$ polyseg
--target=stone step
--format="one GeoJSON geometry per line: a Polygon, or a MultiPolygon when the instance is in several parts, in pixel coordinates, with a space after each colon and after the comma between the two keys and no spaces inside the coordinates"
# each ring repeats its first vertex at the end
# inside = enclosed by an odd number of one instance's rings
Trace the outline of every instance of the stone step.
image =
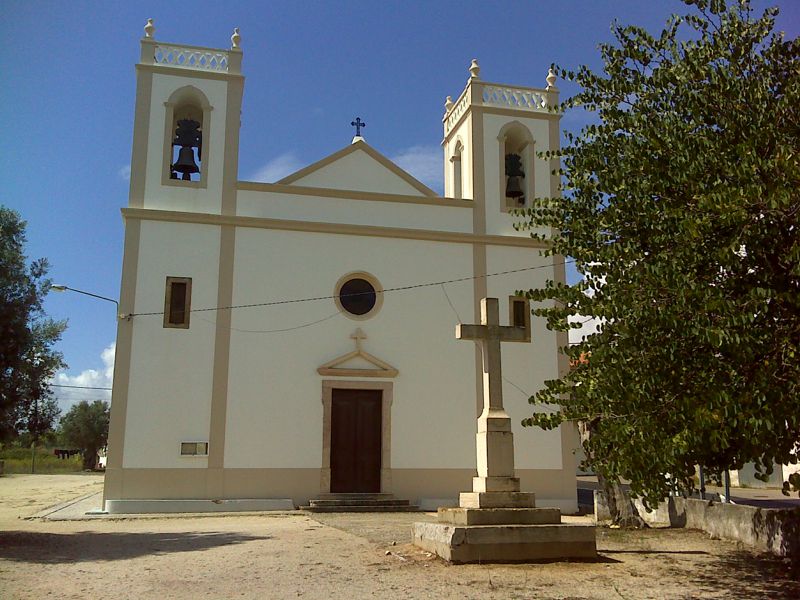
{"type": "Polygon", "coordinates": [[[410,504],[409,500],[389,499],[311,499],[308,504],[315,507],[330,506],[401,506],[410,504]]]}
{"type": "Polygon", "coordinates": [[[362,499],[367,500],[372,499],[377,500],[394,499],[394,495],[390,493],[321,493],[314,499],[329,500],[331,499],[336,500],[340,499],[344,500],[349,499],[362,499]]]}
{"type": "Polygon", "coordinates": [[[316,498],[310,499],[308,505],[300,508],[313,512],[398,512],[419,511],[418,507],[410,504],[409,500],[399,499],[388,493],[323,493],[316,498]]]}
{"type": "Polygon", "coordinates": [[[406,504],[404,505],[344,505],[322,506],[305,506],[299,507],[303,510],[314,513],[353,512],[351,513],[384,512],[416,512],[420,510],[418,506],[406,504]]]}

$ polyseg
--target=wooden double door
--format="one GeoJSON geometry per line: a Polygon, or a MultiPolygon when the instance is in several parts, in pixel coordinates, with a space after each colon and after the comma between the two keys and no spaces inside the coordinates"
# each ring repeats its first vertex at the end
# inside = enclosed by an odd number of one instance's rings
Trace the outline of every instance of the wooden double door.
{"type": "Polygon", "coordinates": [[[334,493],[380,493],[382,444],[382,390],[348,389],[333,389],[331,408],[331,453],[330,457],[331,477],[330,491],[334,493]]]}

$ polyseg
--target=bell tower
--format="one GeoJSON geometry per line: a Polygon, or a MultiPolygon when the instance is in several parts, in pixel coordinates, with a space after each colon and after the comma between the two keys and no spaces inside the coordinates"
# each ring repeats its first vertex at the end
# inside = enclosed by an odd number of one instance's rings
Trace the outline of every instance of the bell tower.
{"type": "Polygon", "coordinates": [[[129,203],[129,207],[188,212],[235,214],[240,115],[244,81],[241,73],[242,52],[240,47],[241,37],[237,27],[231,37],[231,48],[227,50],[173,44],[156,41],[153,20],[148,19],[141,42],[141,56],[136,68],[137,80],[129,203]]]}
{"type": "MultiPolygon", "coordinates": [[[[516,230],[513,225],[523,218],[511,213],[515,209],[531,208],[536,197],[556,197],[559,193],[559,177],[552,172],[558,169],[558,159],[544,160],[536,156],[538,152],[556,150],[560,147],[560,114],[552,110],[558,103],[558,91],[555,85],[556,78],[552,70],[546,75],[547,88],[525,87],[486,82],[480,78],[481,70],[477,60],[473,59],[469,68],[469,78],[464,89],[454,102],[449,95],[446,100],[443,120],[444,134],[445,196],[473,200],[472,232],[477,240],[472,244],[473,270],[474,319],[480,319],[480,300],[486,297],[502,297],[515,293],[500,278],[490,281],[486,274],[512,268],[512,257],[502,249],[479,241],[481,237],[506,236],[529,237],[529,232],[516,230]]],[[[564,257],[553,257],[553,278],[565,282],[564,257]]],[[[482,409],[482,382],[480,376],[476,380],[477,415],[482,409]]],[[[481,354],[476,347],[476,373],[481,371],[481,354]]],[[[512,313],[502,318],[525,320],[525,308],[516,318],[512,313]]],[[[567,345],[566,336],[558,333],[558,346],[567,345]]],[[[511,299],[511,305],[519,309],[520,305],[511,299]]],[[[558,368],[567,368],[565,363],[558,368]]]]}
{"type": "Polygon", "coordinates": [[[550,173],[558,166],[558,160],[546,161],[535,156],[539,152],[559,149],[560,114],[550,110],[558,104],[558,92],[553,71],[548,72],[546,88],[521,87],[487,82],[481,79],[478,61],[473,59],[469,69],[470,76],[463,91],[455,101],[447,97],[443,120],[444,132],[445,196],[474,200],[474,233],[514,235],[513,222],[520,219],[510,214],[513,209],[531,207],[534,197],[552,197],[558,194],[558,178],[550,173]]]}

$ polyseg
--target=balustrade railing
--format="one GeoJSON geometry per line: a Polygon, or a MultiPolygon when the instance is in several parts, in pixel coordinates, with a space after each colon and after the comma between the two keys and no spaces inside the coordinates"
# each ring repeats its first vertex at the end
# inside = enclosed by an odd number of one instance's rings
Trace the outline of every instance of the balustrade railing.
{"type": "Polygon", "coordinates": [[[465,90],[449,112],[446,117],[446,128],[448,132],[457,122],[467,109],[469,105],[469,97],[468,90],[465,90]]]}
{"type": "Polygon", "coordinates": [[[229,52],[204,48],[157,43],[154,49],[154,64],[180,68],[209,71],[224,72],[229,72],[229,52]]]}
{"type": "Polygon", "coordinates": [[[492,85],[484,85],[482,93],[482,100],[485,105],[489,105],[522,109],[546,109],[548,105],[546,93],[543,91],[538,91],[529,89],[492,85]]]}
{"type": "Polygon", "coordinates": [[[471,79],[467,87],[455,103],[450,103],[449,97],[446,107],[446,113],[443,119],[446,134],[450,132],[462,118],[468,107],[472,104],[539,112],[548,112],[551,103],[556,104],[558,91],[554,88],[543,89],[506,86],[471,79]]]}

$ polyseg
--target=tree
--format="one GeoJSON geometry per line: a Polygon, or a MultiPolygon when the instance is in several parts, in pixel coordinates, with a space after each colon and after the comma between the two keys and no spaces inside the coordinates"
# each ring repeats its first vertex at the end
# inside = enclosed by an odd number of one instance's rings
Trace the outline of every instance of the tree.
{"type": "Polygon", "coordinates": [[[654,504],[675,488],[692,490],[696,464],[716,472],[754,462],[762,473],[771,473],[773,464],[795,463],[800,446],[800,73],[800,44],[774,32],[775,8],[755,18],[747,0],[729,4],[722,0],[683,0],[693,8],[689,15],[672,17],[657,37],[638,27],[613,25],[616,43],[601,45],[603,72],[558,70],[562,77],[577,82],[582,89],[564,105],[594,112],[598,121],[569,136],[561,153],[563,198],[541,199],[538,206],[521,213],[534,237],[551,241],[549,253],[573,257],[584,281],[572,286],[553,283],[527,293],[551,328],[567,331],[569,317],[598,318],[601,330],[564,350],[577,366],[561,380],[549,381],[531,402],[561,405],[554,414],[535,413],[524,424],[551,428],[565,421],[583,421],[593,433],[585,443],[587,455],[601,476],[630,479],[632,493],[654,504]]]}
{"type": "Polygon", "coordinates": [[[49,263],[44,258],[35,260],[27,267],[24,249],[26,224],[15,211],[0,205],[0,440],[8,439],[18,433],[18,426],[25,427],[25,419],[20,419],[20,415],[29,414],[33,405],[45,401],[49,394],[49,382],[57,370],[66,366],[61,353],[51,348],[60,338],[66,326],[66,321],[55,321],[45,316],[42,304],[51,282],[46,278],[49,263]]]}
{"type": "Polygon", "coordinates": [[[107,444],[109,421],[109,403],[99,400],[90,403],[84,400],[73,406],[61,420],[60,429],[60,435],[65,445],[81,449],[83,456],[83,469],[95,469],[98,451],[107,444]]]}
{"type": "Polygon", "coordinates": [[[41,438],[53,431],[57,423],[61,411],[56,399],[50,393],[44,397],[37,399],[31,402],[26,402],[19,405],[16,412],[16,428],[18,432],[26,432],[32,443],[36,443],[41,438]]]}

